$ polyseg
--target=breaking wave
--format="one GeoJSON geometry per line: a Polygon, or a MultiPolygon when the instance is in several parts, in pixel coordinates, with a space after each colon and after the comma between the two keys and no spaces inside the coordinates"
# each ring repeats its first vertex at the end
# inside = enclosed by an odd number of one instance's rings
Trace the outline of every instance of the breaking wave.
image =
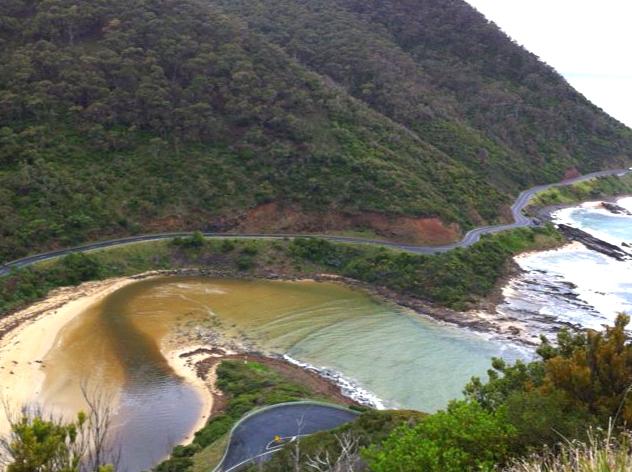
{"type": "Polygon", "coordinates": [[[311,364],[297,360],[286,354],[282,358],[290,363],[300,367],[305,370],[314,372],[320,376],[334,383],[339,386],[343,395],[348,397],[363,405],[378,409],[385,409],[386,407],[383,401],[376,395],[361,387],[354,381],[345,376],[339,372],[333,369],[325,367],[317,367],[311,364]]]}
{"type": "MultiPolygon", "coordinates": [[[[573,243],[560,249],[518,256],[515,260],[524,272],[512,280],[505,289],[505,302],[498,307],[498,312],[526,326],[532,337],[536,338],[541,333],[553,335],[562,327],[599,329],[606,325],[611,324],[619,312],[632,313],[632,261],[619,261],[591,250],[579,243],[573,243]]],[[[595,203],[591,203],[557,211],[553,216],[555,223],[563,223],[585,231],[595,237],[616,245],[629,252],[632,239],[632,216],[612,213],[595,203]]],[[[632,211],[632,198],[623,198],[616,203],[621,207],[632,211]]]]}

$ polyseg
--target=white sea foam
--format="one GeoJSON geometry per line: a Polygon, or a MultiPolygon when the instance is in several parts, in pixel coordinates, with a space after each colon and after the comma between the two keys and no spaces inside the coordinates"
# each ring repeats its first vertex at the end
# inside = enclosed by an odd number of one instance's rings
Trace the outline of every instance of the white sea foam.
{"type": "Polygon", "coordinates": [[[288,362],[298,366],[306,370],[312,371],[316,373],[320,376],[334,383],[340,387],[342,393],[346,396],[354,400],[363,405],[378,409],[386,409],[385,403],[378,396],[359,386],[356,382],[333,369],[325,367],[317,367],[311,364],[297,360],[286,354],[282,357],[288,362]]]}
{"type": "Polygon", "coordinates": [[[539,313],[562,317],[566,321],[593,328],[599,328],[601,324],[611,322],[619,311],[632,311],[632,301],[630,297],[632,286],[632,264],[628,261],[617,261],[609,257],[576,245],[556,251],[548,251],[517,260],[518,264],[526,271],[546,271],[549,280],[573,284],[572,290],[578,299],[587,305],[586,309],[560,310],[553,299],[550,304],[539,308],[539,313]]]}
{"type": "Polygon", "coordinates": [[[626,198],[619,199],[617,202],[618,205],[622,207],[631,212],[632,212],[632,197],[624,197],[626,198]]]}
{"type": "Polygon", "coordinates": [[[619,245],[624,241],[628,241],[632,240],[632,232],[629,233],[615,230],[621,226],[629,226],[632,231],[632,217],[628,215],[621,215],[612,213],[602,208],[573,207],[559,210],[554,212],[552,216],[554,223],[559,224],[563,224],[574,227],[586,232],[599,239],[615,245],[619,245]]]}
{"type": "MultiPolygon", "coordinates": [[[[504,292],[506,298],[499,311],[530,326],[533,333],[544,332],[552,333],[564,326],[572,326],[599,329],[605,324],[611,324],[618,312],[632,312],[632,261],[618,261],[608,256],[592,251],[577,242],[560,249],[529,254],[517,257],[516,262],[525,272],[511,281],[504,292]]],[[[632,241],[632,216],[614,214],[592,203],[560,210],[554,214],[554,222],[563,223],[587,232],[595,237],[619,246],[628,252],[632,252],[624,243],[632,241]]],[[[625,198],[618,201],[619,206],[632,210],[632,198],[625,198]]]]}

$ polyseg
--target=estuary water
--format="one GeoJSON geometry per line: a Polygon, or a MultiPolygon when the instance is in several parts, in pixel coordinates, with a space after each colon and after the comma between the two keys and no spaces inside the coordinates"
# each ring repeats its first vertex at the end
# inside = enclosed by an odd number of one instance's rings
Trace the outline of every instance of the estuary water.
{"type": "MultiPolygon", "coordinates": [[[[505,290],[506,302],[498,308],[500,312],[526,324],[534,340],[541,331],[552,336],[562,327],[601,329],[606,324],[611,324],[619,312],[632,313],[632,260],[621,261],[588,249],[580,243],[573,243],[560,249],[521,256],[515,259],[525,272],[511,282],[505,290]]],[[[600,239],[619,246],[631,254],[632,248],[626,246],[632,242],[632,215],[615,214],[601,207],[596,203],[589,203],[580,206],[557,211],[554,215],[554,220],[583,230],[600,239]]],[[[632,198],[625,198],[618,201],[618,205],[632,212],[632,198]]]]}
{"type": "MultiPolygon", "coordinates": [[[[175,374],[162,354],[167,341],[187,339],[195,343],[235,346],[285,356],[289,361],[314,369],[338,382],[350,396],[379,408],[409,408],[431,412],[446,406],[449,400],[460,397],[464,384],[473,376],[485,376],[492,356],[501,356],[510,361],[531,356],[530,351],[504,341],[436,322],[391,303],[379,301],[365,293],[339,284],[304,281],[235,280],[198,277],[167,277],[138,281],[117,291],[79,315],[61,331],[55,346],[44,359],[47,371],[41,397],[48,408],[69,412],[83,407],[79,384],[98,385],[103,393],[111,396],[116,407],[115,426],[124,468],[132,472],[148,469],[167,455],[173,446],[184,440],[203,413],[203,403],[192,386],[175,374]]],[[[498,311],[528,327],[534,339],[541,333],[553,334],[562,326],[598,328],[613,321],[618,311],[632,312],[632,261],[616,261],[576,243],[557,250],[519,256],[516,261],[525,271],[505,288],[506,299],[498,311]]],[[[559,211],[554,218],[631,251],[626,245],[632,242],[632,215],[616,215],[592,204],[559,211]]],[[[632,212],[632,199],[623,199],[618,203],[632,212]]]]}
{"type": "Polygon", "coordinates": [[[61,333],[56,345],[46,358],[47,374],[43,391],[48,406],[68,409],[81,404],[79,385],[82,381],[101,385],[115,396],[118,408],[115,420],[119,440],[122,445],[134,443],[133,449],[122,449],[123,463],[129,471],[143,470],[153,465],[168,453],[171,447],[183,440],[202,413],[200,400],[191,386],[175,375],[162,355],[160,347],[171,335],[221,343],[239,343],[271,353],[284,354],[294,361],[312,365],[341,383],[351,395],[380,407],[396,407],[432,411],[444,407],[450,399],[460,397],[464,384],[474,375],[484,376],[493,355],[513,359],[525,355],[518,348],[427,319],[395,305],[378,301],[365,293],[335,283],[213,279],[198,277],[167,277],[136,282],[112,294],[74,319],[61,333]]]}

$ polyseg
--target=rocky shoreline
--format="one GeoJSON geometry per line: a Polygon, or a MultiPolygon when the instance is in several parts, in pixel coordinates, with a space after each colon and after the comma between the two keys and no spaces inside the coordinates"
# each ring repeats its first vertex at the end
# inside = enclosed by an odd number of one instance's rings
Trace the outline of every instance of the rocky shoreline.
{"type": "MultiPolygon", "coordinates": [[[[506,285],[506,295],[502,301],[492,308],[495,314],[519,325],[524,325],[524,330],[532,336],[532,344],[537,344],[537,334],[544,334],[553,340],[558,331],[563,328],[578,331],[585,329],[585,325],[555,314],[576,310],[595,320],[603,316],[591,305],[580,296],[577,286],[552,272],[533,268],[527,271],[520,270],[506,285]],[[547,299],[552,304],[549,310],[546,304],[547,299]]],[[[624,241],[619,245],[605,241],[569,224],[558,222],[554,215],[561,210],[578,207],[590,203],[590,208],[601,210],[617,216],[630,216],[630,211],[619,205],[617,201],[630,196],[621,195],[603,199],[537,208],[530,208],[529,214],[540,224],[553,222],[568,243],[559,249],[590,251],[604,255],[616,261],[632,261],[632,245],[624,241]]],[[[517,261],[525,255],[519,255],[517,261]]]]}
{"type": "MultiPolygon", "coordinates": [[[[565,224],[556,224],[559,231],[570,241],[577,241],[592,250],[613,258],[620,261],[632,259],[632,251],[625,251],[620,247],[605,241],[599,239],[584,231],[565,224]]],[[[632,213],[618,204],[618,201],[623,198],[630,197],[630,195],[620,195],[600,199],[560,205],[554,205],[532,209],[529,212],[537,223],[554,223],[554,219],[553,215],[557,212],[564,209],[573,208],[591,201],[598,202],[599,207],[615,215],[631,216],[632,213]]],[[[632,248],[630,244],[624,242],[622,246],[632,248]]]]}
{"type": "Polygon", "coordinates": [[[617,246],[597,238],[584,231],[565,224],[558,224],[557,228],[568,240],[580,242],[589,249],[613,258],[619,261],[632,260],[632,254],[629,253],[617,246]]]}

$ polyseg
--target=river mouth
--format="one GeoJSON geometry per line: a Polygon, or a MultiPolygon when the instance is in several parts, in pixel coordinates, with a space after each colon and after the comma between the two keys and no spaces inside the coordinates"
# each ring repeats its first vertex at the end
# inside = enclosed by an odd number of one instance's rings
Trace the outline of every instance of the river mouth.
{"type": "Polygon", "coordinates": [[[42,391],[42,399],[47,408],[65,415],[86,407],[81,389],[82,385],[90,391],[108,396],[115,406],[112,431],[120,456],[120,470],[137,471],[146,470],[168,455],[173,446],[186,440],[197,420],[203,415],[203,402],[195,388],[178,376],[169,365],[161,350],[160,344],[178,322],[178,310],[158,310],[156,306],[144,307],[135,302],[153,281],[131,284],[118,290],[80,314],[61,331],[55,346],[43,360],[47,368],[42,391]]]}
{"type": "Polygon", "coordinates": [[[125,286],[84,311],[63,328],[54,346],[45,358],[46,375],[42,391],[43,402],[49,408],[69,413],[83,407],[79,384],[99,385],[114,397],[117,410],[115,421],[117,440],[122,446],[122,469],[133,472],[148,469],[168,454],[173,446],[186,440],[201,417],[206,414],[200,392],[171,368],[163,353],[189,345],[227,346],[287,355],[300,361],[338,371],[351,382],[352,388],[365,389],[381,400],[382,406],[432,411],[446,406],[449,400],[460,396],[464,385],[472,375],[485,375],[492,356],[502,356],[511,360],[524,355],[521,350],[454,327],[442,325],[390,303],[380,302],[363,292],[335,283],[303,281],[236,280],[178,276],[147,279],[125,286]]]}

